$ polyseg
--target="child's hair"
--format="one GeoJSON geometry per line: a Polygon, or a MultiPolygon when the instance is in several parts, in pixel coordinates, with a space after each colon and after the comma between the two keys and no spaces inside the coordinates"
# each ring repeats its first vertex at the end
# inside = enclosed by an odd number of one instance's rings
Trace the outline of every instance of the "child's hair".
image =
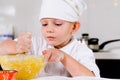
{"type": "Polygon", "coordinates": [[[40,15],[39,19],[46,18],[53,18],[60,19],[72,22],[78,21],[80,16],[87,7],[85,2],[82,0],[42,0],[41,10],[40,11],[40,15]]]}

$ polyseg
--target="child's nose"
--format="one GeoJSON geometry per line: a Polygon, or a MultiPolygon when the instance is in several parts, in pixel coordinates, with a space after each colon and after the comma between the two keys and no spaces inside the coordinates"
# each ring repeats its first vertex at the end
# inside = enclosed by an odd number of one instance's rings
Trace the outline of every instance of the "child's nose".
{"type": "Polygon", "coordinates": [[[49,33],[53,33],[54,31],[54,27],[52,26],[48,26],[47,32],[49,33]]]}

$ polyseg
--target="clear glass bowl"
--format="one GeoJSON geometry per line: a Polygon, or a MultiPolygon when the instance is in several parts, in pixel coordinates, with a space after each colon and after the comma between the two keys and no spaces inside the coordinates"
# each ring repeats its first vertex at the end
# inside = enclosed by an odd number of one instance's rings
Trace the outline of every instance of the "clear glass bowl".
{"type": "Polygon", "coordinates": [[[44,56],[38,55],[40,56],[36,55],[38,56],[32,55],[28,55],[21,54],[17,55],[0,55],[0,63],[3,70],[14,70],[18,71],[16,78],[16,80],[28,80],[38,77],[45,66],[44,56]]]}

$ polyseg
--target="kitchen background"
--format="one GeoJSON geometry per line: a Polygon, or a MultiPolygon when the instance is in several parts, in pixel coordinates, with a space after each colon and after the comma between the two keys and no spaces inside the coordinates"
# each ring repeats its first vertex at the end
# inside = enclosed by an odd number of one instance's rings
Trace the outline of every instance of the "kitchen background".
{"type": "MultiPolygon", "coordinates": [[[[81,17],[80,19],[81,23],[81,27],[80,30],[74,35],[78,38],[81,38],[81,36],[83,33],[87,33],[89,34],[89,38],[98,38],[99,40],[99,44],[100,44],[106,41],[116,39],[120,39],[120,0],[85,0],[88,6],[88,8],[81,17]]],[[[30,32],[36,35],[41,35],[40,32],[39,14],[40,10],[41,0],[0,0],[0,40],[1,40],[8,37],[11,38],[13,37],[10,35],[14,35],[15,39],[21,32],[30,32]],[[4,36],[2,35],[5,34],[4,36]]],[[[112,78],[118,78],[120,79],[120,56],[120,41],[112,43],[111,43],[105,46],[105,48],[103,52],[101,51],[94,54],[96,59],[96,62],[100,70],[101,77],[112,78]]]]}
{"type": "MultiPolygon", "coordinates": [[[[120,4],[120,0],[85,0],[88,6],[88,8],[81,17],[80,22],[81,20],[81,27],[79,31],[74,35],[78,38],[81,38],[81,34],[84,33],[89,33],[89,37],[92,38],[99,38],[99,44],[100,44],[105,41],[115,39],[120,39],[120,4]]],[[[13,27],[14,35],[14,37],[17,37],[19,33],[24,32],[31,32],[36,35],[40,35],[40,31],[39,14],[41,2],[41,0],[0,0],[0,28],[2,25],[7,26],[7,29],[13,27]]],[[[112,44],[105,47],[107,48],[111,48],[111,46],[113,47],[113,45],[120,48],[120,43],[116,42],[114,43],[110,43],[112,44]]],[[[3,28],[0,30],[0,34],[5,33],[4,29],[3,28]]],[[[7,31],[11,34],[11,30],[7,31]]]]}

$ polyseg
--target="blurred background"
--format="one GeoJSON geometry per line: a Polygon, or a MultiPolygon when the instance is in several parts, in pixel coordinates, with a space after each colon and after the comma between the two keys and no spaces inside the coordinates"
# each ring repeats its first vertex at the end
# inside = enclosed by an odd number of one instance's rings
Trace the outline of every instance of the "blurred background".
{"type": "MultiPolygon", "coordinates": [[[[88,8],[81,17],[80,22],[81,20],[81,26],[80,30],[74,35],[78,38],[81,38],[81,35],[84,33],[88,33],[90,38],[98,38],[99,40],[99,44],[100,44],[105,41],[115,39],[119,39],[120,37],[120,15],[119,17],[120,11],[120,0],[85,0],[88,6],[88,8]]],[[[6,33],[13,34],[14,38],[18,36],[21,32],[30,32],[36,35],[41,35],[40,32],[39,14],[40,10],[41,0],[0,0],[0,31],[1,29],[0,34],[6,33]],[[1,26],[7,26],[7,30],[8,29],[7,31],[5,27],[4,28],[1,26]]],[[[114,43],[115,45],[119,43],[114,43]]]]}

